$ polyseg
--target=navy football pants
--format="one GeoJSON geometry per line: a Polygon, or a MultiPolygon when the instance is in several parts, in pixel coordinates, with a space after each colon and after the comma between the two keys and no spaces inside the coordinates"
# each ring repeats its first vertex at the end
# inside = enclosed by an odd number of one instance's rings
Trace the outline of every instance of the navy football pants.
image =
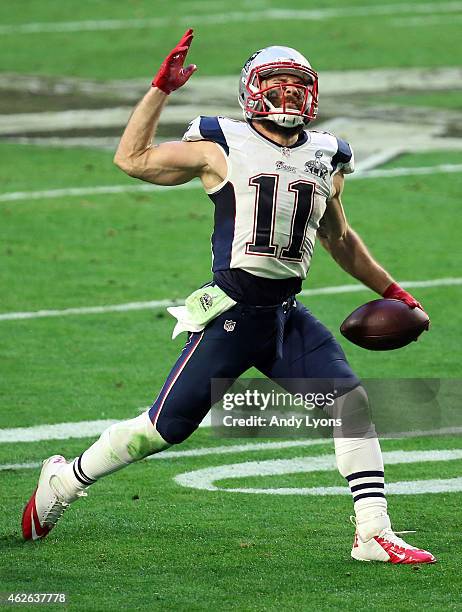
{"type": "Polygon", "coordinates": [[[347,362],[344,352],[329,330],[321,323],[301,304],[297,304],[286,311],[282,306],[275,308],[258,308],[238,304],[215,319],[201,332],[191,333],[182,353],[172,369],[149,413],[152,421],[163,438],[170,444],[180,443],[192,434],[211,408],[211,378],[236,379],[253,365],[269,378],[287,379],[294,378],[314,378],[345,379],[345,386],[355,388],[360,383],[347,362]],[[233,325],[225,325],[225,321],[234,321],[234,328],[227,332],[233,325]]]}

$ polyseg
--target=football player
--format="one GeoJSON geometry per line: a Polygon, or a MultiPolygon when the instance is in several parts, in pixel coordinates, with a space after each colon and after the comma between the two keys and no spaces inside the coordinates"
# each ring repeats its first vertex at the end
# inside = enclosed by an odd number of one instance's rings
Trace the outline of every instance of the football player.
{"type": "MultiPolygon", "coordinates": [[[[37,488],[23,511],[22,529],[25,540],[46,537],[71,502],[86,494],[86,489],[102,477],[190,437],[211,408],[211,378],[236,379],[252,366],[275,379],[342,379],[342,404],[360,411],[367,408],[367,396],[335,338],[295,297],[308,273],[316,237],[345,271],[384,297],[401,300],[411,308],[422,307],[374,260],[347,220],[341,203],[345,176],[355,170],[351,145],[331,134],[307,129],[318,109],[318,75],[304,56],[292,48],[273,46],[255,52],[244,65],[239,80],[239,101],[246,119],[242,122],[220,117],[198,117],[191,122],[181,142],[152,143],[167,97],[186,83],[197,67],[183,65],[194,35],[189,29],[163,62],[149,90],[131,115],[115,156],[115,162],[126,174],[159,185],[179,185],[198,177],[215,207],[214,229],[212,237],[213,280],[187,299],[187,308],[171,309],[178,320],[176,331],[188,330],[188,341],[151,408],[135,418],[110,426],[92,446],[71,462],[56,454],[44,462],[37,488]]],[[[405,543],[391,528],[384,488],[384,469],[379,442],[371,424],[364,429],[334,437],[337,466],[352,491],[356,527],[352,555],[357,560],[399,563],[434,563],[433,554],[405,543]]]]}

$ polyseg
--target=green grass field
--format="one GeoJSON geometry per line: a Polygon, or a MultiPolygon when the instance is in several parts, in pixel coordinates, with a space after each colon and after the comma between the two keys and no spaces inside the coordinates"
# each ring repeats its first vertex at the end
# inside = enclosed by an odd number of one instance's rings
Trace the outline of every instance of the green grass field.
{"type": "MultiPolygon", "coordinates": [[[[183,489],[172,480],[175,474],[222,463],[297,457],[332,451],[329,444],[324,447],[253,452],[142,463],[97,485],[88,499],[75,505],[49,539],[35,546],[21,544],[19,533],[20,508],[34,486],[37,470],[2,471],[2,577],[2,590],[67,591],[71,609],[106,609],[113,606],[135,609],[189,610],[220,606],[240,610],[335,608],[360,609],[366,593],[374,609],[385,609],[388,598],[397,592],[409,610],[424,606],[427,596],[421,585],[430,583],[441,609],[457,609],[453,584],[460,569],[459,536],[449,525],[460,504],[460,493],[390,497],[396,528],[417,528],[414,540],[439,554],[440,565],[418,569],[358,565],[349,560],[351,503],[348,497],[308,498],[234,494],[183,489]]],[[[90,196],[1,204],[2,282],[2,312],[105,304],[183,296],[209,278],[208,243],[212,206],[198,189],[138,195],[90,196]],[[179,245],[166,262],[157,254],[169,244],[179,245]]],[[[153,400],[183,341],[169,341],[172,319],[161,310],[50,318],[23,321],[2,321],[1,427],[9,427],[102,418],[126,418],[153,400]]],[[[443,197],[434,176],[408,177],[349,182],[344,200],[352,225],[361,233],[379,259],[399,278],[414,280],[457,276],[461,257],[447,249],[448,242],[456,242],[461,229],[456,210],[460,178],[452,177],[443,197]]],[[[364,377],[459,377],[460,373],[458,286],[415,290],[432,317],[433,328],[419,343],[392,354],[368,353],[341,340],[355,369],[364,377]]],[[[4,171],[15,190],[26,189],[35,167],[38,188],[91,183],[84,173],[88,163],[99,169],[97,184],[126,182],[111,165],[111,154],[40,148],[40,162],[35,148],[11,147],[4,171]]],[[[0,445],[0,464],[38,461],[58,451],[73,457],[92,440],[70,440],[0,445]]],[[[344,316],[372,294],[365,293],[313,297],[302,300],[335,332],[344,316]]],[[[341,477],[332,473],[239,479],[238,486],[263,487],[340,485],[341,477]]],[[[347,283],[348,279],[318,248],[309,288],[347,283]]],[[[458,437],[384,442],[384,449],[461,449],[458,437]]],[[[389,481],[428,478],[441,464],[390,466],[389,481]]],[[[230,444],[202,429],[181,447],[187,449],[230,444]]],[[[462,460],[445,463],[444,478],[458,477],[462,460]]],[[[418,165],[440,161],[427,155],[401,162],[418,165]]]]}
{"type": "Polygon", "coordinates": [[[372,105],[383,104],[395,104],[401,106],[419,106],[441,109],[452,109],[456,110],[461,108],[462,104],[462,93],[459,89],[454,91],[434,92],[433,91],[416,94],[399,94],[364,96],[361,97],[361,101],[372,105]]]}
{"type": "MultiPolygon", "coordinates": [[[[53,533],[40,543],[23,543],[20,534],[21,509],[35,487],[41,461],[55,452],[73,458],[89,445],[95,437],[0,442],[0,592],[66,592],[71,611],[140,610],[182,611],[375,610],[461,610],[460,577],[462,568],[460,518],[462,491],[388,496],[395,529],[417,531],[404,538],[433,552],[440,562],[434,566],[416,567],[356,563],[350,557],[353,529],[348,519],[352,509],[350,495],[280,495],[226,491],[234,488],[265,489],[343,486],[343,480],[332,468],[310,472],[241,476],[240,463],[333,455],[333,443],[273,448],[266,439],[218,439],[209,428],[201,428],[184,444],[103,480],[90,490],[88,498],[73,505],[53,533]],[[177,475],[216,467],[218,491],[180,485],[177,475]],[[233,475],[221,477],[219,467],[233,465],[233,475]]],[[[170,340],[174,320],[163,308],[23,319],[2,319],[1,314],[102,306],[152,300],[181,299],[210,278],[210,236],[213,218],[212,203],[199,188],[40,197],[36,191],[138,184],[114,167],[111,152],[87,148],[41,147],[0,142],[0,430],[105,419],[128,419],[153,402],[185,339],[170,340]],[[3,195],[30,191],[30,197],[7,201],[3,195]]],[[[445,38],[457,40],[458,22],[441,1],[424,10],[421,2],[396,3],[397,12],[379,16],[382,3],[351,0],[347,7],[371,8],[371,14],[278,22],[274,19],[208,24],[206,17],[231,11],[226,2],[146,2],[113,3],[108,0],[59,3],[24,0],[19,11],[0,5],[1,25],[162,18],[169,22],[161,26],[65,32],[1,33],[0,72],[88,77],[103,80],[144,77],[148,80],[184,28],[179,16],[189,15],[197,33],[191,57],[203,75],[237,74],[243,59],[260,46],[280,41],[307,52],[320,70],[390,67],[439,67],[460,65],[460,57],[451,45],[441,45],[441,27],[431,22],[405,27],[396,20],[425,15],[443,19],[445,38]]],[[[382,167],[410,169],[408,176],[346,180],[344,203],[348,218],[378,260],[399,280],[460,279],[462,220],[459,212],[462,175],[437,171],[438,164],[462,164],[462,151],[448,150],[402,155],[382,167]],[[412,168],[435,167],[433,174],[412,174],[412,168]]],[[[349,344],[337,331],[341,322],[355,307],[375,297],[370,291],[307,296],[300,298],[337,336],[356,372],[364,378],[395,379],[405,378],[462,379],[460,284],[450,283],[411,289],[429,313],[433,326],[418,342],[396,352],[372,353],[349,344]]],[[[430,460],[388,465],[386,475],[389,483],[461,478],[462,443],[458,435],[383,440],[383,451],[435,452],[430,460]],[[451,459],[443,453],[457,451],[451,459]]],[[[460,93],[456,85],[448,92],[365,97],[365,102],[458,109],[460,93]]],[[[304,290],[354,283],[318,245],[304,290]]],[[[231,10],[238,13],[282,8],[276,1],[237,0],[231,10]]],[[[321,7],[294,0],[288,10],[339,9],[337,1],[327,0],[321,7]]]]}
{"type": "MultiPolygon", "coordinates": [[[[17,32],[5,33],[0,44],[0,71],[88,77],[106,80],[115,78],[148,77],[187,26],[194,27],[197,35],[191,54],[191,60],[199,66],[200,74],[207,75],[235,74],[241,67],[243,60],[257,49],[270,44],[288,44],[305,51],[319,70],[388,67],[417,67],[458,66],[459,58],[452,45],[441,44],[440,25],[432,23],[406,26],[405,18],[410,19],[423,3],[418,0],[407,1],[404,9],[399,1],[387,2],[388,9],[382,16],[383,4],[377,1],[352,0],[344,7],[334,0],[323,2],[321,6],[296,0],[283,8],[292,10],[333,9],[343,8],[345,13],[326,19],[291,17],[283,20],[265,19],[265,11],[282,8],[276,0],[260,2],[234,1],[231,8],[224,2],[157,1],[154,5],[148,0],[139,0],[128,3],[114,3],[109,0],[73,2],[71,12],[68,4],[38,3],[34,0],[25,0],[16,14],[5,3],[0,9],[0,23],[7,25],[22,23],[50,23],[126,19],[146,20],[146,26],[140,29],[124,28],[115,30],[46,32],[46,45],[40,32],[27,34],[27,44],[18,44],[17,32]],[[349,7],[372,7],[378,14],[366,15],[356,12],[348,13],[349,7]],[[161,19],[159,26],[149,25],[148,19],[161,19]],[[214,15],[227,15],[227,18],[209,21],[214,15]],[[249,13],[260,13],[248,22],[249,13]],[[231,18],[236,12],[239,16],[235,21],[231,18]]],[[[424,10],[423,15],[431,13],[443,19],[445,40],[457,40],[460,23],[444,8],[447,4],[442,0],[433,4],[434,11],[424,10]]]]}
{"type": "MultiPolygon", "coordinates": [[[[232,610],[321,609],[387,609],[390,599],[396,599],[397,610],[426,608],[430,591],[437,610],[458,610],[461,606],[456,584],[460,575],[460,534],[449,528],[459,511],[460,497],[453,494],[439,494],[424,502],[423,496],[390,497],[390,506],[397,529],[418,529],[413,538],[438,553],[440,564],[421,568],[358,564],[349,559],[352,533],[347,517],[351,511],[349,498],[345,496],[314,498],[292,496],[288,497],[199,492],[177,486],[173,481],[175,474],[209,465],[255,460],[255,454],[243,453],[202,459],[176,459],[143,463],[100,483],[86,500],[76,503],[50,538],[36,545],[22,545],[17,534],[17,516],[8,516],[2,541],[2,589],[69,593],[69,609],[104,610],[111,608],[137,610],[203,610],[208,608],[232,610]]],[[[24,473],[21,479],[16,472],[3,474],[4,486],[8,493],[8,508],[20,506],[32,487],[32,473],[24,473]]],[[[331,472],[328,479],[324,474],[310,476],[310,484],[341,484],[341,478],[331,472]]],[[[198,434],[186,447],[211,446],[210,437],[198,434]]],[[[390,470],[391,480],[413,476],[409,467],[390,470]]],[[[281,453],[259,452],[258,460],[277,458],[281,453]]],[[[460,440],[444,440],[444,448],[460,447],[460,440]]],[[[404,444],[405,449],[421,448],[423,444],[414,441],[404,444]]],[[[299,450],[283,452],[286,458],[301,456],[299,450]]],[[[403,447],[402,443],[388,442],[384,448],[403,447]]],[[[429,463],[428,469],[440,467],[429,463]]]]}

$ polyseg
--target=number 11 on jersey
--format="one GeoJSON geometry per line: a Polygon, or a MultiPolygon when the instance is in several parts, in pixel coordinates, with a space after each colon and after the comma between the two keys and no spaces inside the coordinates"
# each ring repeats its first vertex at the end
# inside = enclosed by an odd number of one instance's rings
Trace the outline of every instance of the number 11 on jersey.
{"type": "MultiPolygon", "coordinates": [[[[277,174],[262,174],[249,178],[249,185],[256,188],[253,236],[252,242],[246,244],[246,254],[276,257],[280,245],[274,244],[274,230],[276,219],[279,178],[277,174]]],[[[307,226],[313,210],[315,187],[315,183],[303,180],[298,180],[289,184],[288,191],[294,193],[294,207],[292,215],[289,237],[289,243],[280,250],[279,258],[294,261],[301,261],[303,257],[303,242],[307,226]]]]}

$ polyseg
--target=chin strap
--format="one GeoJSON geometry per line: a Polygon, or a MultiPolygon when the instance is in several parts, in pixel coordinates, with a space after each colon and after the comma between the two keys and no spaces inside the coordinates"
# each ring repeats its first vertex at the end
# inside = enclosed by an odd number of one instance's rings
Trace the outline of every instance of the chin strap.
{"type": "Polygon", "coordinates": [[[283,112],[283,108],[277,108],[265,97],[265,101],[270,111],[276,114],[269,114],[266,119],[270,120],[282,127],[295,127],[304,124],[304,119],[302,115],[288,114],[283,112]]]}
{"type": "Polygon", "coordinates": [[[299,116],[291,115],[280,113],[281,114],[270,115],[266,118],[272,121],[281,127],[285,127],[289,128],[296,127],[303,124],[303,118],[299,116]]]}

